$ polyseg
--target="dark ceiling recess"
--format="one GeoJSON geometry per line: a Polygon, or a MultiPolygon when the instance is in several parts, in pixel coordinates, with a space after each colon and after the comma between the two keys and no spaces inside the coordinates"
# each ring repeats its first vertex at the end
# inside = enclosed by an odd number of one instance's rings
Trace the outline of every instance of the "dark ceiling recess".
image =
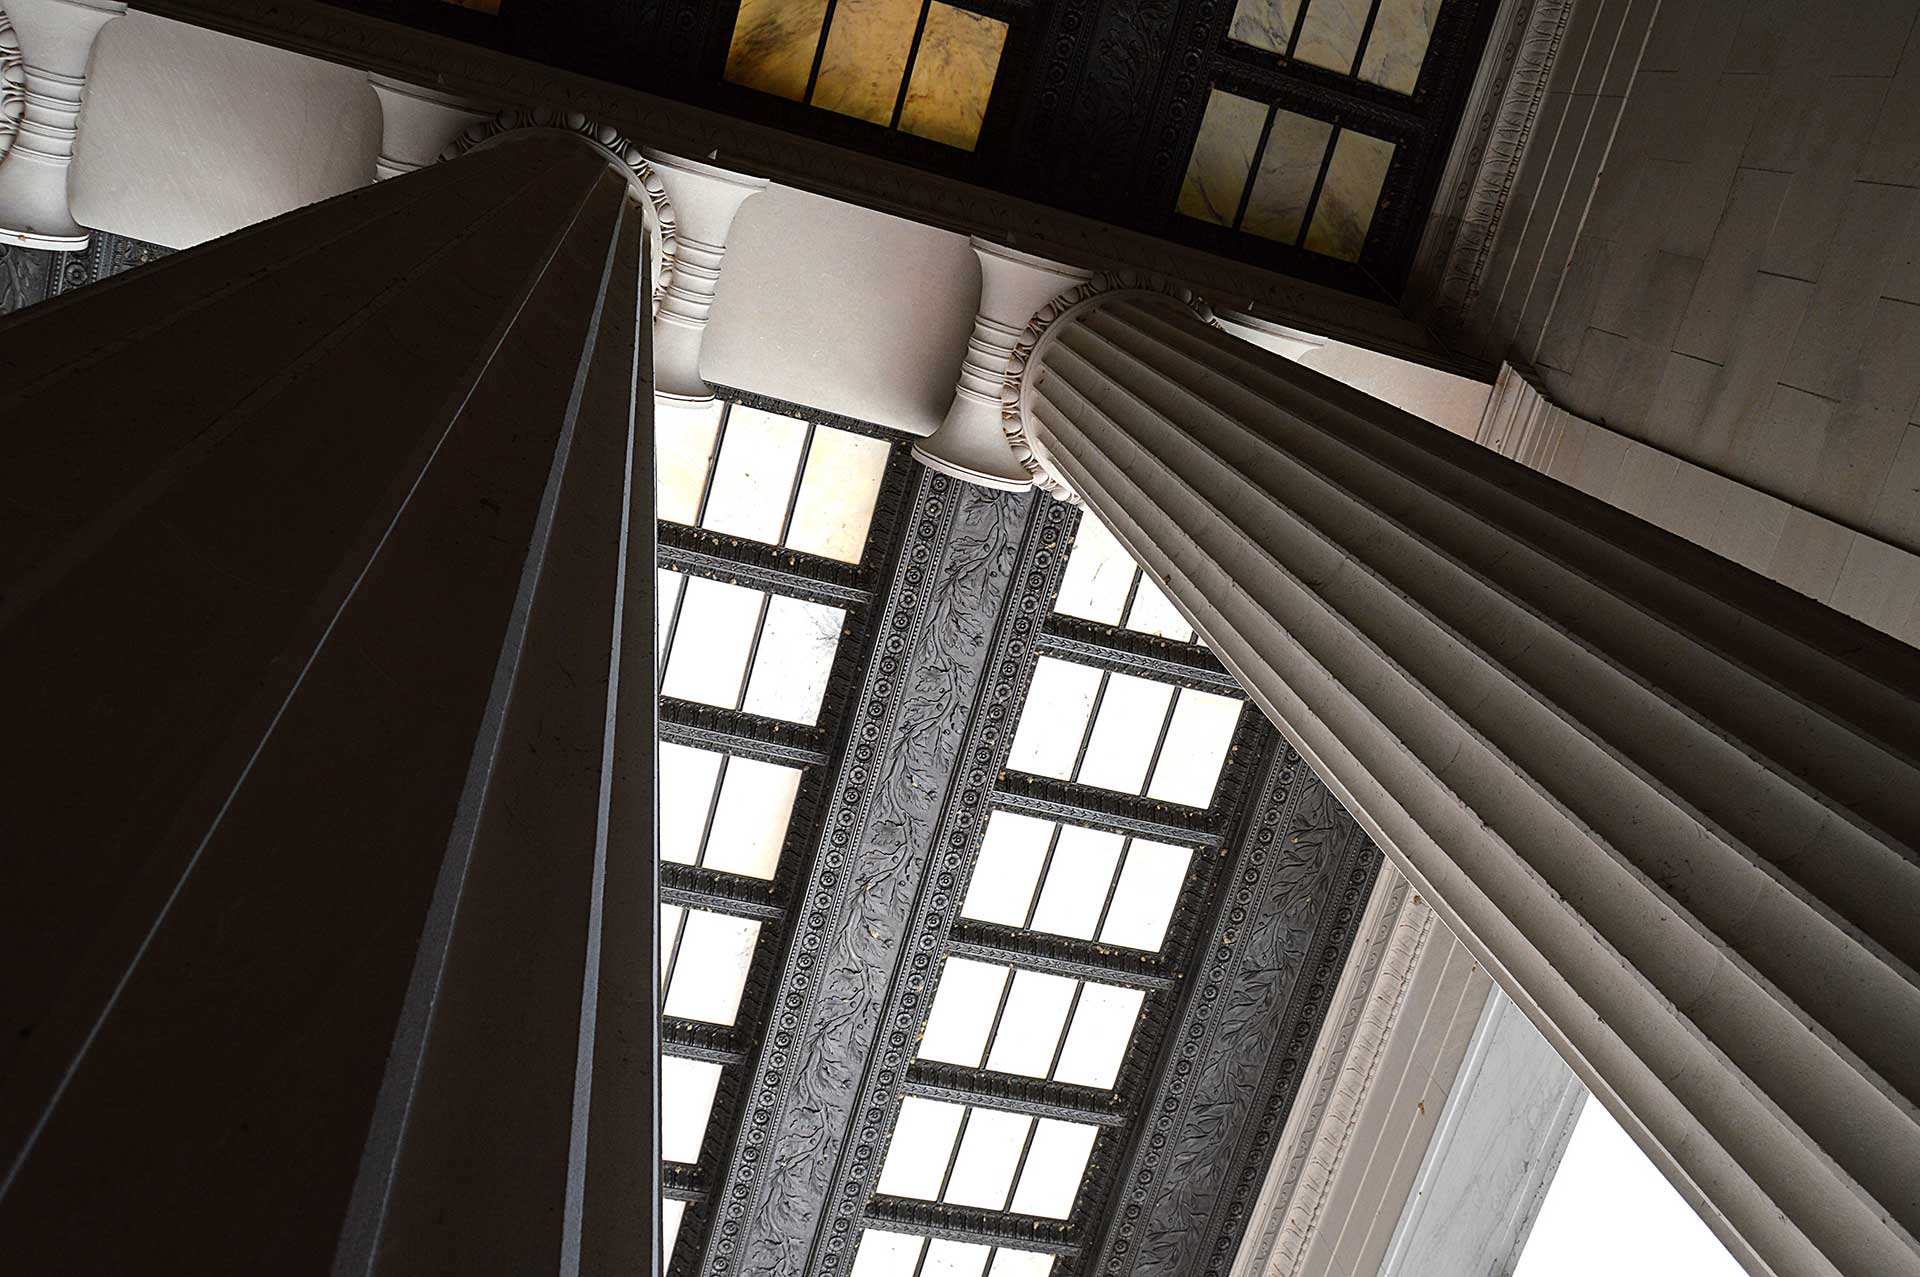
{"type": "MultiPolygon", "coordinates": [[[[934,3],[809,0],[496,0],[407,0],[333,0],[340,5],[886,158],[1377,300],[1397,302],[1490,28],[1495,0],[954,0],[934,3]],[[1329,256],[1317,234],[1292,237],[1251,231],[1229,214],[1221,226],[1180,212],[1182,183],[1213,99],[1221,92],[1273,118],[1376,139],[1393,158],[1365,189],[1380,196],[1359,246],[1329,256]],[[934,80],[975,75],[977,59],[936,57],[956,24],[991,30],[984,111],[959,132],[915,124],[916,96],[934,80]],[[731,59],[737,23],[805,43],[794,77],[756,89],[731,59]],[[866,108],[822,89],[861,58],[887,64],[866,108]],[[1409,75],[1389,84],[1368,50],[1402,39],[1415,26],[1409,75]],[[1351,65],[1332,68],[1316,29],[1339,21],[1358,42],[1351,65]],[[857,20],[904,5],[886,38],[855,39],[857,20]],[[1255,12],[1295,33],[1277,41],[1246,38],[1255,12]]],[[[1335,183],[1347,160],[1329,146],[1316,183],[1310,164],[1302,194],[1315,203],[1331,167],[1335,183]]],[[[1249,146],[1275,129],[1270,122],[1246,140],[1249,146]]]]}

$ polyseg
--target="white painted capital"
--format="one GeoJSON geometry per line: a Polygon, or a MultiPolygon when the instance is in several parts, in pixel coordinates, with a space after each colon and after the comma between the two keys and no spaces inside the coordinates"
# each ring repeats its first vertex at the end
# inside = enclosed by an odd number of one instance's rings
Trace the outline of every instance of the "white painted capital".
{"type": "Polygon", "coordinates": [[[89,56],[100,29],[127,9],[126,0],[5,0],[21,53],[24,105],[13,142],[0,165],[0,242],[56,251],[76,251],[86,247],[90,235],[73,219],[68,198],[67,179],[77,135],[89,56]]]}
{"type": "Polygon", "coordinates": [[[431,164],[467,129],[486,120],[493,112],[476,107],[456,96],[382,75],[368,76],[382,110],[381,150],[375,162],[375,181],[384,180],[431,164]]]}
{"type": "Polygon", "coordinates": [[[1034,478],[1010,444],[1003,425],[1003,397],[1011,359],[1035,315],[1059,296],[1088,283],[1091,273],[974,238],[970,241],[981,267],[981,293],[973,328],[959,372],[954,399],[941,428],[912,447],[915,457],[928,467],[980,486],[1004,490],[1020,490],[1033,486],[1034,478]]]}
{"type": "Polygon", "coordinates": [[[1326,344],[1326,339],[1246,313],[1217,312],[1216,318],[1223,329],[1235,336],[1285,357],[1299,361],[1308,354],[1326,344]]]}
{"type": "Polygon", "coordinates": [[[713,390],[699,374],[699,355],[714,300],[730,228],[742,203],[768,185],[767,179],[728,171],[712,164],[649,150],[643,152],[666,191],[675,219],[676,244],[673,265],[655,315],[654,336],[655,394],[695,402],[713,398],[713,390]]]}

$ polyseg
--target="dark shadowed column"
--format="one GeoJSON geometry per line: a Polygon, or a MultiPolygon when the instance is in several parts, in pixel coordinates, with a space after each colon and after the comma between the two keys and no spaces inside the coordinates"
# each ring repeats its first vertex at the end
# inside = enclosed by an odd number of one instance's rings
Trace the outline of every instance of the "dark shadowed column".
{"type": "Polygon", "coordinates": [[[253,228],[0,323],[0,755],[0,1266],[24,1273],[648,1273],[656,1267],[653,946],[653,495],[645,237],[626,169],[578,135],[529,129],[469,155],[253,228]]]}

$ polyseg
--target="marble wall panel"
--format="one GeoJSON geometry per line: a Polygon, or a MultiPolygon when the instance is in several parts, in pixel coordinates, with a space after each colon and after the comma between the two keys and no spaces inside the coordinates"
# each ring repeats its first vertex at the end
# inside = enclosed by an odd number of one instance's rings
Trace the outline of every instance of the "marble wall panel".
{"type": "Polygon", "coordinates": [[[881,125],[890,125],[922,8],[921,0],[840,0],[835,7],[811,104],[881,125]]]}
{"type": "Polygon", "coordinates": [[[1006,23],[936,2],[930,6],[899,123],[901,130],[970,151],[976,146],[1007,34],[1006,23]]]}
{"type": "Polygon", "coordinates": [[[1178,210],[1185,215],[1222,225],[1232,225],[1238,212],[1240,200],[1254,162],[1268,108],[1262,104],[1214,89],[1211,93],[1177,203],[1178,210]]]}
{"type": "Polygon", "coordinates": [[[1291,244],[1297,241],[1334,127],[1327,122],[1283,110],[1277,112],[1261,157],[1242,228],[1259,236],[1291,244]]]}
{"type": "Polygon", "coordinates": [[[1349,261],[1359,260],[1395,147],[1390,142],[1345,129],[1339,135],[1306,240],[1306,247],[1315,252],[1349,261]]]}
{"type": "Polygon", "coordinates": [[[829,0],[741,0],[724,72],[726,80],[797,101],[804,99],[829,0]]]}
{"type": "Polygon", "coordinates": [[[1369,0],[1312,0],[1303,19],[1294,55],[1297,59],[1344,75],[1351,74],[1371,5],[1369,0]]]}
{"type": "Polygon", "coordinates": [[[1416,84],[1442,0],[1381,0],[1362,60],[1359,75],[1361,79],[1409,95],[1416,84]]]}
{"type": "Polygon", "coordinates": [[[1229,28],[1229,38],[1282,54],[1287,52],[1289,41],[1299,10],[1299,0],[1238,0],[1229,28]]]}

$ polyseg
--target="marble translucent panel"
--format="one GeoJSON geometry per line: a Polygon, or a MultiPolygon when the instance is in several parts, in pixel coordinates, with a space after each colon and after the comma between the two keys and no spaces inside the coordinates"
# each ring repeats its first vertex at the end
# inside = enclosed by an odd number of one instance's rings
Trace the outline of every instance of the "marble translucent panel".
{"type": "Polygon", "coordinates": [[[1186,848],[1136,838],[1131,844],[1099,939],[1104,943],[1151,951],[1160,950],[1172,911],[1183,888],[1192,853],[1186,848]]]}
{"type": "Polygon", "coordinates": [[[657,754],[659,814],[659,859],[688,865],[696,862],[723,755],[662,741],[657,754]]]}
{"type": "Polygon", "coordinates": [[[1076,984],[1072,979],[1022,969],[1015,972],[1001,1017],[1001,1029],[996,1035],[986,1063],[988,1070],[1043,1078],[1047,1076],[1066,1021],[1076,984]]]}
{"type": "Polygon", "coordinates": [[[988,1245],[944,1239],[933,1239],[929,1244],[920,1277],[982,1277],[991,1249],[988,1245]]]}
{"type": "Polygon", "coordinates": [[[816,723],[845,619],[844,609],[782,595],[774,595],[768,605],[765,625],[742,707],[749,712],[806,724],[816,723]]]}
{"type": "Polygon", "coordinates": [[[1395,149],[1393,143],[1345,129],[1339,135],[1306,239],[1306,247],[1318,253],[1348,261],[1359,260],[1395,149]]]}
{"type": "Polygon", "coordinates": [[[1188,216],[1221,225],[1233,226],[1255,157],[1268,110],[1266,105],[1212,88],[1177,202],[1178,211],[1188,216]]]}
{"type": "Polygon", "coordinates": [[[1351,74],[1371,5],[1371,0],[1311,0],[1302,22],[1294,53],[1295,59],[1344,75],[1351,74]]]}
{"type": "Polygon", "coordinates": [[[1054,1259],[1052,1255],[1043,1253],[1012,1250],[1002,1247],[997,1250],[988,1277],[1050,1277],[1054,1259]]]}
{"type": "Polygon", "coordinates": [[[1228,38],[1276,53],[1285,54],[1299,12],[1299,0],[1238,0],[1229,28],[1228,38]]]}
{"type": "Polygon", "coordinates": [[[1048,657],[1038,659],[1010,753],[1008,767],[1060,779],[1070,778],[1100,681],[1100,670],[1048,657]]]}
{"type": "Polygon", "coordinates": [[[765,596],[761,591],[701,577],[692,577],[685,584],[671,650],[667,651],[661,689],[663,695],[729,708],[736,707],[765,596]]]}
{"type": "Polygon", "coordinates": [[[804,99],[829,0],[740,0],[724,73],[728,81],[797,101],[804,99]]]}
{"type": "Polygon", "coordinates": [[[1032,922],[1031,929],[1084,939],[1093,938],[1123,842],[1121,835],[1070,825],[1063,825],[1032,922]]]}
{"type": "Polygon", "coordinates": [[[957,957],[947,958],[919,1048],[919,1057],[978,1068],[985,1051],[997,1009],[1010,972],[1008,968],[957,957]]]}
{"type": "Polygon", "coordinates": [[[1147,793],[1149,797],[1195,807],[1209,807],[1244,702],[1236,698],[1183,688],[1176,703],[1165,743],[1147,793]]]}
{"type": "Polygon", "coordinates": [[[657,518],[690,526],[696,522],[714,447],[723,405],[718,400],[690,405],[674,400],[655,398],[655,426],[657,518]]]}
{"type": "Polygon", "coordinates": [[[993,1210],[1003,1210],[1032,1118],[990,1109],[973,1108],[943,1201],[993,1210]]]}
{"type": "Polygon", "coordinates": [[[1070,1216],[1097,1131],[1093,1125],[1040,1118],[1011,1207],[1015,1213],[1062,1219],[1070,1216]]]}
{"type": "Polygon", "coordinates": [[[851,1277],[912,1277],[922,1247],[926,1239],[920,1236],[867,1228],[862,1234],[857,1254],[851,1270],[851,1277]]]}
{"type": "Polygon", "coordinates": [[[1055,603],[1054,611],[1110,625],[1119,625],[1126,609],[1129,590],[1138,568],[1128,552],[1090,511],[1083,514],[1055,603]]]}
{"type": "Polygon", "coordinates": [[[683,574],[660,568],[657,573],[656,627],[656,661],[664,665],[665,643],[685,579],[683,574]]]}
{"type": "MultiPolygon", "coordinates": [[[[720,791],[703,863],[708,868],[764,880],[773,878],[785,841],[801,776],[800,769],[746,758],[731,757],[720,791]]],[[[663,814],[668,805],[663,797],[663,814]]]]}
{"type": "Polygon", "coordinates": [[[729,413],[701,526],[712,530],[763,542],[778,543],[781,538],[795,477],[806,442],[807,426],[804,422],[736,404],[729,413]]]}
{"type": "Polygon", "coordinates": [[[663,904],[659,906],[660,961],[658,980],[664,984],[673,948],[678,939],[684,918],[684,908],[675,905],[663,904]]]}
{"type": "Polygon", "coordinates": [[[876,1191],[884,1194],[936,1200],[965,1111],[963,1106],[905,1096],[876,1191]]]}
{"type": "Polygon", "coordinates": [[[1089,786],[1138,794],[1148,779],[1148,771],[1174,689],[1171,685],[1123,674],[1110,674],[1077,780],[1089,786]]]}
{"type": "Polygon", "coordinates": [[[991,812],[962,912],[964,917],[1018,927],[1024,926],[1048,846],[1056,829],[1055,823],[1005,811],[991,812]]]}
{"type": "Polygon", "coordinates": [[[1140,1013],[1143,992],[1089,981],[1084,986],[1054,1074],[1056,1080],[1108,1090],[1113,1086],[1140,1013]]]}
{"type": "Polygon", "coordinates": [[[792,549],[851,563],[858,562],[864,549],[891,445],[882,440],[824,426],[816,427],[785,542],[792,549]]]}
{"type": "Polygon", "coordinates": [[[921,9],[921,0],[837,0],[811,102],[815,106],[883,125],[891,125],[921,9]]]}
{"type": "Polygon", "coordinates": [[[1007,23],[935,1],[930,4],[899,122],[900,130],[967,151],[975,149],[992,91],[1007,33],[1007,23]]]}
{"type": "Polygon", "coordinates": [[[760,929],[760,922],[692,908],[687,913],[663,1011],[668,1015],[722,1025],[734,1023],[760,929]]]}
{"type": "Polygon", "coordinates": [[[1358,73],[1360,78],[1404,94],[1411,94],[1416,86],[1435,22],[1444,0],[1381,0],[1358,73]]]}
{"type": "Polygon", "coordinates": [[[720,1078],[722,1065],[664,1054],[660,1060],[662,1157],[668,1161],[690,1164],[697,1162],[720,1078]]]}
{"type": "Polygon", "coordinates": [[[675,1245],[687,1202],[679,1199],[664,1199],[661,1204],[663,1255],[670,1256],[675,1245]]]}
{"type": "Polygon", "coordinates": [[[1127,617],[1126,628],[1138,632],[1157,635],[1178,642],[1190,642],[1195,632],[1168,598],[1152,580],[1143,575],[1127,617]]]}
{"type": "Polygon", "coordinates": [[[1242,226],[1247,232],[1290,245],[1297,242],[1333,131],[1331,123],[1278,109],[1260,162],[1242,226]]]}

